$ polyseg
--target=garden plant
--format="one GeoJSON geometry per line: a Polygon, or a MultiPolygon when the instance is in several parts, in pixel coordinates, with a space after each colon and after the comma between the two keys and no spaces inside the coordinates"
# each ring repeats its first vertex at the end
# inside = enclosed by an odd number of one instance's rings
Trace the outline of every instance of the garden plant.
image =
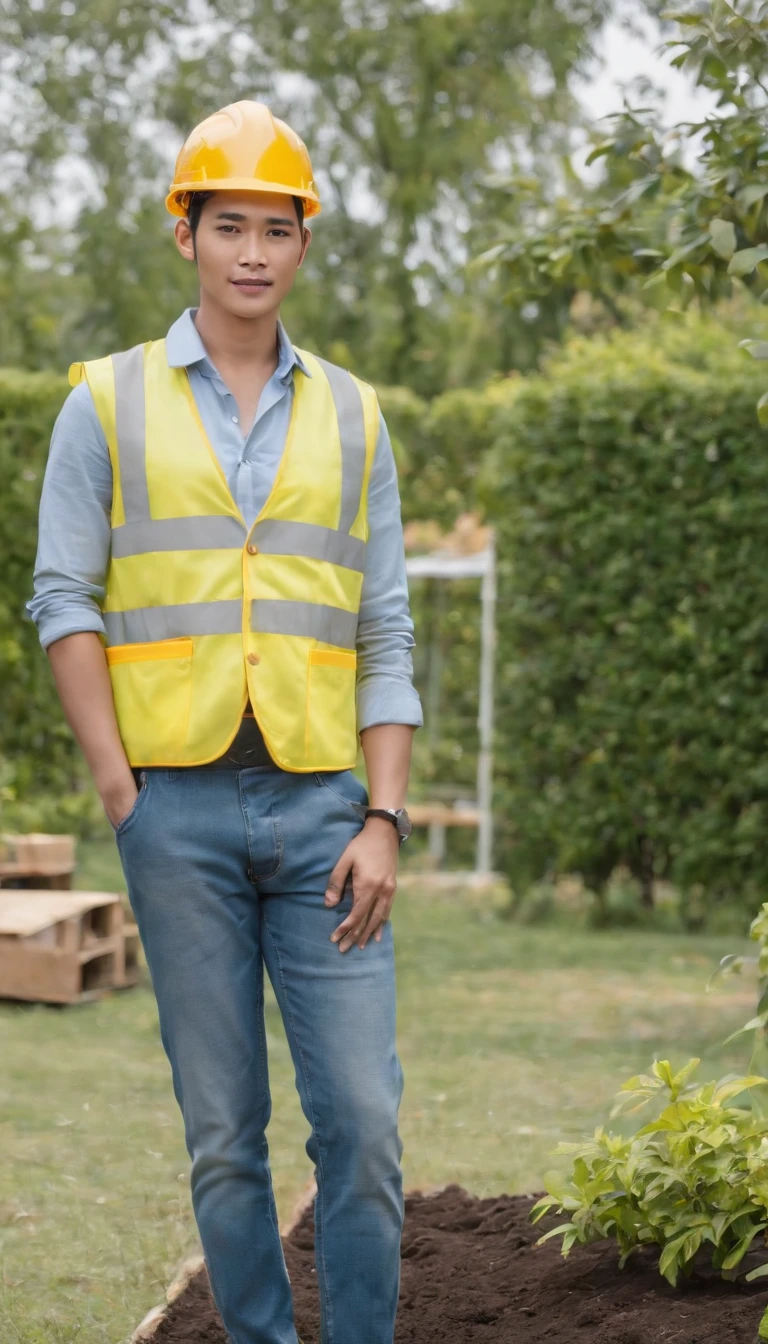
{"type": "MultiPolygon", "coordinates": [[[[723,1278],[752,1281],[768,1276],[768,1135],[766,1129],[768,1078],[759,1074],[731,1075],[699,1085],[691,1080],[700,1060],[692,1059],[675,1074],[667,1060],[654,1060],[650,1073],[637,1075],[624,1082],[611,1112],[611,1118],[640,1111],[650,1104],[661,1103],[660,1114],[628,1137],[598,1126],[590,1139],[557,1145],[556,1153],[573,1159],[569,1177],[549,1173],[544,1182],[548,1193],[530,1211],[534,1223],[553,1211],[568,1215],[568,1221],[546,1231],[539,1244],[559,1236],[565,1258],[575,1245],[610,1239],[619,1245],[621,1269],[641,1247],[658,1247],[658,1270],[674,1287],[680,1275],[690,1278],[706,1259],[723,1278]]],[[[758,958],[728,957],[721,964],[721,973],[739,971],[749,960],[756,963],[762,979],[758,1014],[729,1038],[751,1031],[757,1033],[753,1061],[763,1053],[766,1019],[765,961],[768,956],[768,902],[751,924],[750,934],[760,945],[758,958]]],[[[768,1340],[768,1307],[759,1326],[759,1338],[768,1340]]]]}

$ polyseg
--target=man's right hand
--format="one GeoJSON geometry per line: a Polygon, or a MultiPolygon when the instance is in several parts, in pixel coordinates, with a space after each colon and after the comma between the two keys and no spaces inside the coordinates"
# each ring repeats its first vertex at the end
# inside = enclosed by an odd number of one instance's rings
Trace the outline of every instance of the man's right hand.
{"type": "Polygon", "coordinates": [[[126,782],[115,788],[107,789],[101,792],[101,800],[108,818],[114,829],[126,817],[136,802],[138,790],[132,773],[126,782]]]}
{"type": "Polygon", "coordinates": [[[66,717],[84,754],[109,821],[115,829],[128,814],[136,801],[138,789],[120,737],[104,648],[98,634],[92,631],[84,631],[65,636],[49,645],[47,652],[66,717]]]}

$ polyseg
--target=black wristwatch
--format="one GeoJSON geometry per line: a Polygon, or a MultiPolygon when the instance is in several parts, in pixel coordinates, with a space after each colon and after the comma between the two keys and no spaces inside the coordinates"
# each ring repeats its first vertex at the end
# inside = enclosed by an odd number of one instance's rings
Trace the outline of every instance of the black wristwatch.
{"type": "Polygon", "coordinates": [[[365,820],[369,817],[378,817],[389,820],[396,829],[400,844],[412,834],[412,824],[406,809],[381,809],[368,807],[365,811],[365,820]]]}

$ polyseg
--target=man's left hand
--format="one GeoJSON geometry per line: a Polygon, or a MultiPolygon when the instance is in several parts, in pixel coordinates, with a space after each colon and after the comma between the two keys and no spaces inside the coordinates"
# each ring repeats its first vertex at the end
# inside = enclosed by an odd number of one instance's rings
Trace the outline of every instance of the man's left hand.
{"type": "Polygon", "coordinates": [[[325,898],[326,907],[338,904],[348,878],[351,873],[353,894],[353,909],[331,936],[331,941],[338,943],[340,952],[347,952],[356,942],[362,950],[372,935],[380,942],[383,927],[390,914],[395,894],[399,839],[395,828],[387,819],[371,817],[367,820],[362,830],[347,846],[331,874],[325,898]]]}

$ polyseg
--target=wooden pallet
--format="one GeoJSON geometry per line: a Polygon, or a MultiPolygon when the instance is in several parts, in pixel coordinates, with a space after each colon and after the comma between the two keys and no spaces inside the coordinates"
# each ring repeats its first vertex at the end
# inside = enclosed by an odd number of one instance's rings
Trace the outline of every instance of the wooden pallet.
{"type": "Polygon", "coordinates": [[[75,836],[69,835],[30,833],[17,835],[7,834],[0,836],[0,887],[31,887],[53,889],[70,889],[71,877],[75,867],[75,836]]]}
{"type": "Polygon", "coordinates": [[[135,984],[138,978],[139,935],[135,925],[126,925],[119,893],[68,892],[44,890],[0,890],[0,997],[55,1003],[77,1003],[99,998],[112,989],[135,984]]]}

